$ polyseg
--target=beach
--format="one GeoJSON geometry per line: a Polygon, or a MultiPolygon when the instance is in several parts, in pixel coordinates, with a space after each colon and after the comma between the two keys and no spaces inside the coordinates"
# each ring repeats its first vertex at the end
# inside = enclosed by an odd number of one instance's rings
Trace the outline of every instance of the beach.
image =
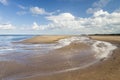
{"type": "Polygon", "coordinates": [[[53,0],[55,1],[49,0],[0,0],[0,80],[120,80],[120,0],[53,0]]]}
{"type": "Polygon", "coordinates": [[[91,38],[93,39],[107,41],[114,43],[118,45],[118,47],[114,52],[112,56],[108,59],[104,61],[102,61],[97,64],[93,65],[88,68],[80,70],[72,71],[64,73],[53,75],[52,75],[45,77],[39,77],[39,76],[31,78],[25,79],[22,80],[62,80],[60,79],[69,80],[94,80],[92,79],[97,80],[119,80],[120,78],[119,74],[120,76],[120,39],[117,38],[120,38],[120,36],[109,36],[111,37],[104,36],[100,37],[102,36],[92,36],[91,38]]]}
{"type": "MultiPolygon", "coordinates": [[[[84,68],[73,69],[72,67],[79,66],[81,66],[77,64],[82,64],[82,62],[84,62],[89,63],[90,59],[92,61],[94,60],[92,56],[87,54],[86,55],[90,57],[88,57],[84,56],[83,58],[87,58],[85,60],[80,57],[82,55],[78,55],[78,52],[72,53],[68,53],[66,54],[67,51],[72,52],[74,48],[74,50],[76,50],[80,49],[80,51],[88,49],[89,50],[90,45],[86,45],[82,43],[78,44],[70,44],[70,46],[67,46],[63,48],[57,49],[49,54],[45,55],[38,54],[33,57],[29,58],[30,62],[26,62],[29,63],[26,65],[22,65],[16,62],[6,62],[6,67],[2,66],[0,68],[1,70],[3,67],[7,69],[6,72],[6,74],[4,74],[5,77],[8,76],[8,79],[4,79],[7,80],[9,80],[9,75],[10,76],[13,74],[18,74],[17,76],[19,77],[19,73],[21,73],[23,78],[13,78],[15,80],[119,80],[120,78],[120,40],[120,36],[89,36],[91,39],[96,40],[104,41],[109,42],[117,46],[117,47],[113,52],[111,56],[104,60],[105,59],[102,59],[98,62],[92,65],[88,66],[84,68]],[[60,57],[66,56],[69,55],[74,55],[72,54],[77,54],[78,57],[71,58],[67,57],[68,59],[72,59],[72,63],[74,63],[70,65],[71,62],[68,62],[68,60],[66,60],[66,58],[61,59],[60,57]],[[69,68],[71,66],[72,69],[71,69],[64,71],[59,71],[62,70],[69,68]],[[47,72],[41,75],[40,74],[39,72],[47,72]],[[38,73],[38,75],[34,75],[33,73],[38,73]],[[29,64],[32,64],[34,66],[29,66],[29,64]],[[51,75],[51,70],[52,71],[55,73],[53,73],[51,75]],[[41,64],[41,61],[45,61],[43,62],[41,64]],[[47,57],[47,62],[46,60],[47,57]],[[56,72],[53,71],[58,71],[56,72]],[[23,75],[26,74],[28,75],[23,75]],[[64,62],[65,60],[66,62],[64,62]],[[49,71],[50,73],[48,73],[49,71]],[[62,53],[64,54],[61,54],[62,53]]],[[[36,36],[25,40],[20,42],[20,43],[25,44],[40,44],[47,43],[51,44],[52,43],[56,43],[58,40],[66,38],[70,38],[72,36],[36,36]]]]}

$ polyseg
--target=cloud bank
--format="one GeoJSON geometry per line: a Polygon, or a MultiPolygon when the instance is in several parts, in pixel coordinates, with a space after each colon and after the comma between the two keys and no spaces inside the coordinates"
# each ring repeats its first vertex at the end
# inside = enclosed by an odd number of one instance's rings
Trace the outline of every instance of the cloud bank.
{"type": "Polygon", "coordinates": [[[76,17],[70,13],[63,13],[56,15],[47,16],[46,19],[50,21],[51,22],[46,25],[39,25],[35,22],[32,27],[32,29],[37,30],[46,30],[61,29],[66,29],[76,31],[78,31],[82,33],[116,33],[120,31],[120,27],[119,29],[120,23],[120,11],[116,11],[111,13],[106,12],[108,11],[99,10],[99,11],[94,12],[92,16],[87,18],[76,17]]]}
{"type": "Polygon", "coordinates": [[[12,30],[16,28],[11,24],[0,24],[0,30],[12,30]]]}

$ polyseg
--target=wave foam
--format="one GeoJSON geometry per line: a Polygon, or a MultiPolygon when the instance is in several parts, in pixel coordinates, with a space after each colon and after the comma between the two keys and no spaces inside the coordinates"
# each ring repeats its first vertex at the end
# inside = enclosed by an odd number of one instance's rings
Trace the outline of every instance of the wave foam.
{"type": "Polygon", "coordinates": [[[90,41],[91,40],[87,37],[72,37],[70,38],[62,39],[58,41],[58,42],[54,48],[55,49],[61,48],[69,45],[73,42],[82,42],[86,43],[90,41]]]}
{"type": "Polygon", "coordinates": [[[113,50],[117,48],[117,47],[108,42],[98,41],[96,41],[92,46],[94,47],[92,47],[95,52],[96,52],[95,57],[98,58],[105,58],[109,56],[112,52],[113,50]]]}
{"type": "Polygon", "coordinates": [[[7,51],[13,51],[19,49],[17,50],[24,49],[25,49],[26,46],[28,51],[28,48],[30,50],[34,50],[32,48],[34,47],[38,49],[36,50],[46,50],[44,49],[50,50],[62,48],[66,46],[70,46],[71,43],[75,43],[79,44],[80,43],[84,43],[91,46],[92,51],[96,53],[95,54],[94,57],[98,59],[104,58],[109,56],[112,52],[114,50],[117,48],[116,46],[108,42],[101,41],[93,40],[88,37],[80,36],[77,36],[68,38],[62,39],[60,39],[57,43],[51,44],[46,44],[32,45],[16,45],[18,46],[13,45],[13,48],[10,44],[10,46],[4,46],[0,47],[0,53],[3,53],[7,51]],[[23,47],[20,46],[25,46],[23,47]]]}
{"type": "Polygon", "coordinates": [[[73,37],[59,40],[58,42],[54,47],[54,49],[56,49],[64,47],[69,45],[74,42],[77,43],[75,42],[80,43],[81,42],[89,45],[93,48],[92,49],[95,53],[94,57],[98,59],[105,58],[109,56],[112,52],[114,50],[117,48],[116,46],[108,42],[102,41],[93,40],[88,37],[85,37],[81,36],[79,37],[73,37]]]}

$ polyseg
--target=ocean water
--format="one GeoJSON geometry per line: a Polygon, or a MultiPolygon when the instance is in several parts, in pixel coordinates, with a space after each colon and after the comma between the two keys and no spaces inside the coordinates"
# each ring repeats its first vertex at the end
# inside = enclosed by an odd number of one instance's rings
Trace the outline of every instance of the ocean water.
{"type": "Polygon", "coordinates": [[[15,80],[32,77],[33,76],[43,76],[56,74],[74,70],[81,69],[89,66],[94,64],[104,58],[106,58],[107,59],[117,47],[114,45],[108,42],[100,41],[93,40],[88,37],[82,36],[75,36],[70,38],[62,39],[56,42],[57,43],[45,44],[29,44],[15,43],[32,37],[34,36],[22,36],[18,35],[20,36],[0,36],[0,78],[3,80],[15,80]]]}
{"type": "Polygon", "coordinates": [[[31,37],[33,36],[19,36],[21,35],[17,36],[6,36],[2,35],[4,36],[0,36],[0,55],[5,55],[5,53],[8,53],[12,51],[17,51],[15,50],[20,49],[18,48],[23,45],[19,44],[18,45],[13,42],[17,42],[31,37]]]}

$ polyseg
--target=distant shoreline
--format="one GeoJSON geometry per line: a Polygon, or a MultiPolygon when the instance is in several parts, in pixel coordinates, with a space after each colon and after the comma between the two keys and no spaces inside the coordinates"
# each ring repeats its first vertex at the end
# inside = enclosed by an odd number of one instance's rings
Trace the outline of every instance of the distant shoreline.
{"type": "MultiPolygon", "coordinates": [[[[73,34],[54,34],[56,35],[52,34],[48,35],[50,34],[0,34],[0,36],[40,36],[44,35],[51,36],[67,36],[68,35],[69,36],[73,34]]],[[[75,36],[80,36],[78,35],[85,36],[120,36],[119,32],[118,34],[84,34],[72,35],[75,36]]]]}
{"type": "Polygon", "coordinates": [[[120,36],[120,34],[91,34],[88,36],[120,36]]]}
{"type": "MultiPolygon", "coordinates": [[[[33,44],[46,43],[53,43],[61,39],[72,37],[75,37],[72,35],[68,36],[70,35],[59,36],[61,35],[45,35],[47,36],[42,35],[40,36],[34,36],[31,38],[21,41],[21,43],[29,43],[33,44]]],[[[105,35],[106,36],[100,35],[86,35],[92,39],[97,40],[104,41],[115,42],[113,41],[118,42],[120,42],[120,36],[119,36],[115,35],[117,36],[113,35],[115,36],[107,35],[109,36],[105,35]]],[[[76,36],[78,36],[77,34],[76,36]]]]}

